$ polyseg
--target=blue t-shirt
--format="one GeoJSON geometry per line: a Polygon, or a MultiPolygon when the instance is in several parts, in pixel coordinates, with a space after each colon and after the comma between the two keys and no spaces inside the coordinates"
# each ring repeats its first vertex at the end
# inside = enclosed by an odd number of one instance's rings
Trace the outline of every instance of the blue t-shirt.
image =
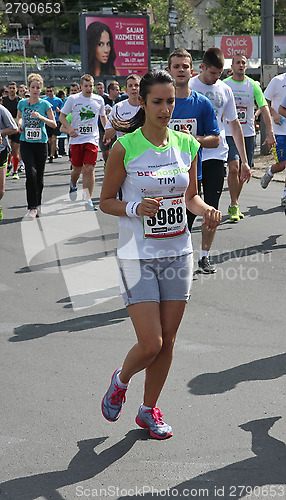
{"type": "Polygon", "coordinates": [[[59,98],[55,96],[56,97],[51,98],[47,96],[43,99],[46,100],[51,104],[52,109],[54,113],[56,122],[59,122],[59,114],[56,109],[58,107],[60,110],[63,106],[63,101],[59,98]]]}
{"type": "MultiPolygon", "coordinates": [[[[189,130],[194,135],[202,136],[209,135],[219,135],[220,131],[213,107],[209,99],[203,95],[193,90],[192,91],[189,97],[181,99],[176,97],[175,102],[175,108],[172,115],[172,119],[170,120],[169,127],[175,130],[180,130],[182,124],[185,124],[189,130]]],[[[197,174],[199,181],[202,177],[202,148],[198,151],[197,174]]]]}
{"type": "Polygon", "coordinates": [[[41,120],[37,118],[33,118],[30,114],[34,111],[37,111],[42,115],[47,117],[47,110],[51,108],[51,104],[44,99],[40,99],[36,104],[30,105],[27,99],[23,99],[19,101],[17,108],[18,108],[22,114],[23,120],[23,131],[20,136],[20,141],[35,143],[46,143],[48,140],[45,123],[41,120]]]}

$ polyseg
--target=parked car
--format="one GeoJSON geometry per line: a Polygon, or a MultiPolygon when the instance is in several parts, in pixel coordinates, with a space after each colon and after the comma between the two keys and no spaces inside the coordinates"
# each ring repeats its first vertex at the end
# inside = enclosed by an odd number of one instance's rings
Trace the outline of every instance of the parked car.
{"type": "Polygon", "coordinates": [[[79,71],[80,69],[81,71],[81,64],[75,60],[69,59],[53,58],[55,59],[50,59],[44,62],[42,66],[44,68],[42,69],[47,69],[53,66],[57,68],[63,66],[67,66],[79,71]]]}

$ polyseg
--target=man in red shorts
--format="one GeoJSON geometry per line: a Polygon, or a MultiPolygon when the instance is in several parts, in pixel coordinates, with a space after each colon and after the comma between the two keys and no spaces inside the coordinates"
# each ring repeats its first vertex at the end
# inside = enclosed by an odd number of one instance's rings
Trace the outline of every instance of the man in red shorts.
{"type": "Polygon", "coordinates": [[[62,109],[60,115],[60,120],[70,137],[70,146],[72,165],[70,188],[69,194],[72,201],[76,200],[77,194],[78,180],[82,172],[85,208],[88,210],[96,210],[91,198],[95,182],[94,167],[96,163],[97,157],[99,137],[98,122],[99,117],[104,128],[106,124],[105,105],[102,97],[93,93],[94,85],[94,80],[92,76],[88,74],[84,74],[81,78],[81,92],[73,95],[69,96],[62,109]],[[65,117],[71,113],[71,123],[70,125],[65,117]]]}

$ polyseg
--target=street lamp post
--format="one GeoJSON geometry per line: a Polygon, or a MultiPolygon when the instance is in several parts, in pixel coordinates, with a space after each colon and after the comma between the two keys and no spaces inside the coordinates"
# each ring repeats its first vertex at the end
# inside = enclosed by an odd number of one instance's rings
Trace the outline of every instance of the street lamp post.
{"type": "Polygon", "coordinates": [[[171,54],[174,51],[175,47],[174,39],[175,29],[177,27],[178,21],[178,14],[173,5],[173,0],[169,0],[169,16],[168,20],[169,24],[169,39],[170,41],[169,46],[170,44],[169,50],[171,54]]]}
{"type": "MultiPolygon", "coordinates": [[[[266,65],[271,66],[273,65],[274,45],[274,0],[261,0],[261,78],[263,86],[269,84],[265,82],[265,73],[266,65]]],[[[263,143],[266,137],[266,126],[262,117],[260,131],[261,129],[261,141],[260,150],[261,154],[268,155],[268,149],[266,145],[263,146],[263,143]]]]}
{"type": "Polygon", "coordinates": [[[34,25],[32,24],[28,24],[28,38],[26,37],[21,37],[20,39],[19,33],[19,29],[23,28],[21,23],[10,23],[10,27],[14,29],[16,29],[16,35],[18,40],[22,40],[23,44],[23,49],[24,67],[24,71],[25,83],[26,87],[28,85],[27,76],[27,70],[26,51],[26,41],[27,39],[30,40],[30,30],[34,28],[34,25]]]}

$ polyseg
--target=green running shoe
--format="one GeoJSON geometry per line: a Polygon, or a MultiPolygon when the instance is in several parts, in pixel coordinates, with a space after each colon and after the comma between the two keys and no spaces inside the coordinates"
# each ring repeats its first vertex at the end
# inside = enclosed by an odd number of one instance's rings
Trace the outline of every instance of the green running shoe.
{"type": "Polygon", "coordinates": [[[238,222],[240,219],[239,211],[239,207],[236,205],[232,206],[229,206],[228,209],[228,214],[230,215],[229,220],[232,222],[238,222]]]}
{"type": "Polygon", "coordinates": [[[0,206],[0,222],[3,218],[3,213],[1,205],[0,206]]]}
{"type": "Polygon", "coordinates": [[[238,212],[240,219],[244,219],[245,216],[244,215],[240,210],[239,206],[238,208],[238,212]]]}
{"type": "Polygon", "coordinates": [[[12,172],[12,165],[7,165],[6,177],[9,177],[12,172]]]}

